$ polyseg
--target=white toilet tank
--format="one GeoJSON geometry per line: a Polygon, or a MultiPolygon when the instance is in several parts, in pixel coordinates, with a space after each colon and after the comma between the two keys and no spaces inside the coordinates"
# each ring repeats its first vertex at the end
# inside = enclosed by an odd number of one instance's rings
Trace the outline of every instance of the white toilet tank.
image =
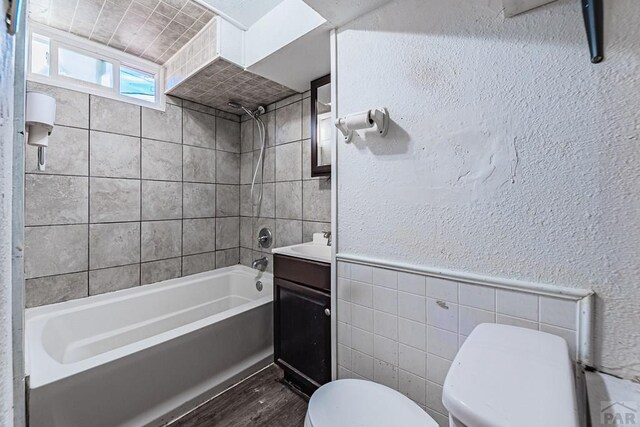
{"type": "Polygon", "coordinates": [[[555,427],[577,427],[579,423],[576,399],[573,364],[570,358],[567,344],[562,338],[542,332],[507,325],[481,324],[475,328],[466,340],[456,356],[445,380],[443,391],[443,402],[450,414],[451,426],[462,427],[555,427]]]}

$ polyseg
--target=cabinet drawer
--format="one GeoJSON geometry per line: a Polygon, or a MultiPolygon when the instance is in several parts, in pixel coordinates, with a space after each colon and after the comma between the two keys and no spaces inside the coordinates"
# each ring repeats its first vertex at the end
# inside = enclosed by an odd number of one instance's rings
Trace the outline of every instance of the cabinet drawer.
{"type": "Polygon", "coordinates": [[[330,264],[323,263],[302,259],[276,254],[274,254],[274,276],[278,278],[284,279],[289,281],[303,284],[307,286],[326,291],[330,291],[331,281],[331,269],[330,264]]]}

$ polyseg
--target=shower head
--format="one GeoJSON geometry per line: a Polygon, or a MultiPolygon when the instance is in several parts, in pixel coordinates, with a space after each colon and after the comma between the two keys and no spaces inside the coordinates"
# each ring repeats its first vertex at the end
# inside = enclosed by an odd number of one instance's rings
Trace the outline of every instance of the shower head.
{"type": "Polygon", "coordinates": [[[237,102],[233,101],[229,101],[227,105],[235,109],[241,109],[251,117],[256,119],[259,115],[264,114],[266,110],[263,106],[259,105],[255,111],[252,111],[248,109],[248,108],[237,102]]]}

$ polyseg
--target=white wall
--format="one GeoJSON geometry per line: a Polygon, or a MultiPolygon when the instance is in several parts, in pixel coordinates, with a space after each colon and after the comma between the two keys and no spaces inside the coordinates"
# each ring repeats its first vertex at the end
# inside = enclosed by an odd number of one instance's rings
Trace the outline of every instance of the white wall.
{"type": "MultiPolygon", "coordinates": [[[[6,26],[3,22],[0,26],[0,425],[9,426],[13,424],[13,380],[12,369],[11,292],[11,230],[12,168],[13,124],[13,65],[14,58],[13,39],[6,34],[6,26]]],[[[7,5],[4,1],[2,11],[7,10],[7,5]]]]}
{"type": "Polygon", "coordinates": [[[640,25],[640,4],[635,0],[606,1],[606,59],[601,65],[590,65],[579,1],[563,0],[506,20],[483,2],[468,0],[406,0],[393,2],[339,29],[337,47],[338,115],[342,115],[377,106],[388,106],[394,124],[385,140],[372,134],[338,146],[338,252],[462,271],[595,290],[599,297],[596,306],[596,363],[601,370],[629,377],[640,375],[640,283],[640,25]]]}

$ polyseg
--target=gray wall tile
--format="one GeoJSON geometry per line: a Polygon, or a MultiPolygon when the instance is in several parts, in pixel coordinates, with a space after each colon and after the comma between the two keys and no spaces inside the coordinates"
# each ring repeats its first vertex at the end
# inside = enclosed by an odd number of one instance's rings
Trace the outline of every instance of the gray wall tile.
{"type": "Polygon", "coordinates": [[[222,268],[238,264],[240,260],[239,257],[239,248],[231,248],[233,249],[228,249],[215,252],[216,260],[216,268],[222,268]]]}
{"type": "Polygon", "coordinates": [[[214,149],[216,146],[216,117],[208,114],[188,109],[184,109],[183,116],[183,143],[185,144],[214,149]]]}
{"type": "Polygon", "coordinates": [[[142,220],[149,220],[172,219],[178,219],[182,218],[182,182],[172,182],[152,181],[142,180],[142,220]]]}
{"type": "Polygon", "coordinates": [[[240,216],[252,216],[251,192],[251,185],[240,185],[240,216]]]}
{"type": "Polygon", "coordinates": [[[331,231],[331,222],[321,222],[303,221],[303,242],[309,242],[313,240],[313,233],[322,233],[327,231],[331,231]]]}
{"type": "Polygon", "coordinates": [[[306,220],[314,221],[331,222],[331,184],[330,180],[324,179],[320,180],[311,180],[303,182],[303,204],[304,208],[303,217],[306,220]]]}
{"type": "Polygon", "coordinates": [[[282,108],[295,102],[298,101],[302,100],[303,96],[299,93],[295,94],[276,102],[275,104],[275,108],[282,108]]]}
{"type": "Polygon", "coordinates": [[[241,127],[240,123],[224,119],[218,117],[216,120],[216,149],[229,152],[240,153],[241,135],[241,127]]]}
{"type": "Polygon", "coordinates": [[[182,146],[174,144],[144,139],[142,141],[142,178],[147,179],[177,181],[182,181],[182,146]]]}
{"type": "Polygon", "coordinates": [[[301,140],[302,138],[302,102],[299,101],[276,110],[276,144],[281,144],[289,142],[301,140]]]}
{"type": "MultiPolygon", "coordinates": [[[[265,137],[265,147],[272,147],[276,145],[276,111],[272,111],[260,117],[264,124],[266,134],[265,137]]],[[[262,145],[256,123],[254,121],[254,149],[260,149],[262,145]]]]}
{"type": "Polygon", "coordinates": [[[294,142],[276,146],[276,173],[275,177],[277,181],[298,180],[302,180],[302,150],[301,142],[294,142]]]}
{"type": "Polygon", "coordinates": [[[242,153],[240,163],[240,184],[251,184],[255,170],[253,166],[253,152],[249,152],[247,153],[242,153]]]}
{"type": "Polygon", "coordinates": [[[290,182],[280,182],[276,183],[276,217],[286,219],[302,219],[302,181],[292,181],[290,182]]]}
{"type": "Polygon", "coordinates": [[[25,277],[30,278],[76,272],[87,270],[88,233],[86,225],[66,225],[60,226],[26,227],[25,232],[25,255],[25,277]]]}
{"type": "Polygon", "coordinates": [[[134,136],[140,136],[140,111],[141,107],[119,101],[92,95],[90,97],[90,129],[123,134],[134,136]]]}
{"type": "Polygon", "coordinates": [[[253,256],[253,252],[252,250],[247,248],[241,247],[240,250],[240,264],[247,266],[251,266],[252,263],[254,259],[253,256]]]}
{"type": "Polygon", "coordinates": [[[241,129],[240,127],[241,135],[241,152],[244,153],[253,151],[253,120],[248,120],[241,123],[241,129]]]}
{"type": "Polygon", "coordinates": [[[195,274],[206,271],[212,270],[216,268],[215,261],[215,252],[214,252],[200,254],[187,256],[182,257],[182,275],[185,276],[195,274]]]}
{"type": "Polygon", "coordinates": [[[216,219],[212,218],[208,218],[206,219],[187,219],[183,220],[183,255],[188,255],[206,252],[210,252],[215,250],[215,239],[216,229],[215,225],[216,219]]]}
{"type": "Polygon", "coordinates": [[[95,295],[129,288],[140,285],[140,264],[133,264],[135,265],[122,266],[103,269],[95,270],[89,272],[89,295],[95,295]]]}
{"type": "Polygon", "coordinates": [[[311,139],[311,128],[310,130],[311,124],[311,105],[310,98],[305,98],[302,102],[302,139],[311,139]]]}
{"type": "Polygon", "coordinates": [[[240,217],[240,246],[247,248],[253,248],[253,218],[249,217],[240,217]]]}
{"type": "Polygon", "coordinates": [[[313,179],[310,175],[310,101],[307,95],[301,102],[299,96],[292,97],[267,108],[270,113],[262,116],[268,128],[267,144],[273,145],[272,141],[276,139],[277,145],[266,149],[264,179],[265,183],[262,203],[252,207],[250,201],[250,184],[260,152],[256,125],[250,130],[247,124],[253,121],[242,122],[242,143],[240,199],[241,229],[240,234],[240,262],[245,265],[250,265],[253,259],[264,254],[270,256],[271,249],[261,249],[255,239],[260,228],[269,227],[274,234],[273,248],[310,241],[313,233],[332,229],[330,223],[321,221],[330,221],[330,179],[321,177],[313,179]],[[253,164],[249,167],[247,140],[253,133],[253,164]],[[304,194],[303,180],[312,180],[317,181],[315,185],[308,185],[304,194]]]}
{"type": "Polygon", "coordinates": [[[216,208],[216,185],[214,184],[191,183],[185,182],[183,185],[183,218],[190,218],[214,217],[216,208]]]}
{"type": "Polygon", "coordinates": [[[91,223],[110,222],[140,221],[140,181],[127,179],[95,178],[90,178],[90,219],[91,223]]]}
{"type": "Polygon", "coordinates": [[[220,217],[239,216],[239,185],[228,185],[218,184],[216,187],[216,217],[220,217]]]}
{"type": "Polygon", "coordinates": [[[28,91],[40,92],[48,94],[52,96],[56,99],[56,111],[55,124],[60,125],[78,127],[87,129],[89,124],[89,95],[87,94],[65,89],[32,82],[28,82],[27,87],[28,91]]]}
{"type": "Polygon", "coordinates": [[[292,220],[276,219],[276,233],[278,237],[278,245],[282,247],[302,243],[302,221],[296,220],[292,220]]]}
{"type": "Polygon", "coordinates": [[[181,255],[182,221],[178,220],[172,220],[168,221],[162,221],[142,222],[142,245],[141,258],[142,262],[175,257],[181,255]]]}
{"type": "Polygon", "coordinates": [[[50,276],[36,279],[29,279],[25,281],[25,302],[27,308],[56,303],[88,296],[88,285],[87,272],[81,272],[54,276],[50,276]]]}
{"type": "Polygon", "coordinates": [[[182,263],[181,258],[171,258],[173,259],[168,259],[143,263],[141,265],[141,284],[143,285],[150,284],[179,277],[181,276],[181,265],[182,263]]]}
{"type": "MultiPolygon", "coordinates": [[[[264,174],[262,174],[262,170],[259,170],[256,178],[259,183],[261,178],[263,175],[263,182],[275,182],[275,164],[276,156],[275,147],[271,147],[266,149],[264,153],[264,174]]],[[[254,151],[253,164],[254,171],[257,166],[260,158],[260,150],[256,150],[258,151],[254,151]]]]}
{"type": "Polygon", "coordinates": [[[29,145],[26,146],[26,161],[25,170],[27,173],[50,174],[81,175],[85,176],[88,175],[88,165],[89,151],[88,147],[89,133],[86,129],[79,129],[56,125],[49,138],[49,145],[46,151],[46,171],[39,171],[37,164],[37,147],[29,145]]]}
{"type": "Polygon", "coordinates": [[[188,146],[184,145],[183,148],[183,163],[184,173],[183,177],[185,181],[209,183],[215,183],[216,171],[216,151],[198,147],[188,146]]]}
{"type": "Polygon", "coordinates": [[[143,107],[142,110],[142,137],[146,138],[178,143],[182,143],[182,108],[174,105],[166,105],[166,111],[161,111],[143,107]]]}
{"type": "Polygon", "coordinates": [[[90,256],[90,260],[89,265],[91,269],[96,269],[131,264],[140,262],[140,223],[130,223],[93,224],[89,226],[90,256]]]}
{"type": "Polygon", "coordinates": [[[302,146],[302,172],[304,180],[313,179],[326,179],[326,177],[311,177],[311,139],[306,139],[301,142],[302,146]]]}
{"type": "Polygon", "coordinates": [[[239,184],[240,174],[240,155],[236,153],[225,152],[223,151],[218,151],[216,155],[216,182],[224,184],[239,184]]]}
{"type": "Polygon", "coordinates": [[[92,176],[123,178],[140,178],[140,138],[97,131],[91,131],[90,157],[91,173],[92,176]]]}
{"type": "MultiPolygon", "coordinates": [[[[274,246],[296,243],[317,227],[328,228],[328,224],[307,221],[302,219],[303,188],[300,179],[307,179],[307,165],[299,163],[310,154],[304,143],[296,142],[275,147],[277,120],[280,142],[295,138],[303,117],[295,112],[302,104],[294,98],[280,104],[285,110],[277,112],[273,104],[262,118],[267,128],[267,150],[265,154],[264,192],[261,208],[252,208],[249,198],[250,184],[259,153],[260,142],[254,121],[234,121],[234,115],[221,116],[215,110],[187,104],[202,113],[183,110],[179,103],[172,103],[164,113],[68,91],[64,96],[79,99],[84,96],[86,122],[81,129],[59,126],[50,140],[49,168],[42,175],[85,175],[83,187],[86,194],[83,225],[59,233],[55,227],[27,227],[26,268],[30,274],[34,305],[85,296],[89,293],[106,292],[141,283],[145,284],[242,262],[246,264],[264,254],[271,259],[270,248],[258,251],[254,235],[263,225],[271,228],[275,236],[274,246]],[[81,271],[69,285],[60,281],[50,288],[39,290],[39,285],[81,271]],[[288,115],[299,124],[283,122],[288,115]],[[276,204],[276,180],[281,193],[276,204]],[[88,123],[90,104],[92,122],[88,123]]],[[[48,201],[38,193],[43,209],[30,207],[35,223],[51,226],[50,206],[62,199],[48,201]]],[[[29,150],[28,155],[33,164],[26,169],[35,171],[35,150],[29,150]]],[[[33,184],[41,191],[48,192],[51,186],[33,184]]],[[[313,197],[316,187],[308,187],[306,197],[313,197]]],[[[64,191],[63,199],[74,192],[64,191]]]]}
{"type": "Polygon", "coordinates": [[[27,174],[25,181],[25,222],[26,226],[36,225],[88,223],[88,197],[87,178],[55,175],[43,175],[27,174]]]}
{"type": "Polygon", "coordinates": [[[262,189],[262,198],[261,203],[258,203],[258,199],[260,191],[260,185],[256,185],[254,191],[254,198],[255,202],[254,204],[253,215],[258,217],[262,217],[275,218],[275,183],[264,183],[262,189]]]}
{"type": "Polygon", "coordinates": [[[228,218],[218,218],[216,221],[216,248],[218,250],[231,248],[239,246],[239,217],[230,217],[228,218]]]}

